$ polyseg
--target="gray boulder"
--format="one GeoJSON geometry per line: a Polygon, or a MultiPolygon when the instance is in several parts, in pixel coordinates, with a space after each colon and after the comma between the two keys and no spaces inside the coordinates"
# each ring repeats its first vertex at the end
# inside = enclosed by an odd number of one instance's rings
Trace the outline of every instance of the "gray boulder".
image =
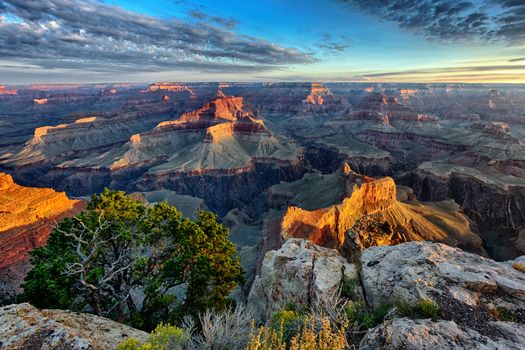
{"type": "Polygon", "coordinates": [[[323,300],[333,297],[339,290],[344,277],[353,280],[358,279],[357,271],[354,265],[349,263],[336,250],[320,247],[307,240],[297,239],[288,239],[280,249],[267,252],[264,258],[260,275],[255,277],[248,299],[248,303],[258,314],[260,318],[265,319],[275,312],[284,308],[287,304],[292,303],[298,306],[313,306],[323,300]]]}
{"type": "Polygon", "coordinates": [[[133,337],[142,342],[147,340],[148,334],[127,326],[102,317],[86,314],[60,310],[40,310],[27,303],[4,306],[0,308],[0,350],[8,350],[23,349],[27,350],[54,349],[83,350],[114,350],[120,342],[128,338],[133,337]]]}

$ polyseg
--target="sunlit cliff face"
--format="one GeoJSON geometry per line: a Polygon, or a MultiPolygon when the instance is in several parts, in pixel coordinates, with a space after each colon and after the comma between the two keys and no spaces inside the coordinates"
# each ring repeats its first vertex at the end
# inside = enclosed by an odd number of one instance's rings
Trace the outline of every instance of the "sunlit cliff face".
{"type": "Polygon", "coordinates": [[[9,89],[4,86],[5,85],[0,85],[0,95],[17,95],[18,93],[18,91],[14,89],[9,89]]]}
{"type": "Polygon", "coordinates": [[[49,188],[36,188],[20,186],[15,183],[10,175],[0,173],[0,269],[28,258],[28,252],[35,247],[45,243],[52,228],[53,220],[76,214],[86,204],[82,201],[71,200],[62,192],[57,192],[49,188]]]}

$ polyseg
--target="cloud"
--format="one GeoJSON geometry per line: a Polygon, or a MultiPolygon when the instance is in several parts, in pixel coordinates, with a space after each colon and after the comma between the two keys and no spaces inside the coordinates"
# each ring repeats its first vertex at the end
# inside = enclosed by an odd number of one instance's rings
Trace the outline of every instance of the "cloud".
{"type": "Polygon", "coordinates": [[[517,65],[492,65],[470,66],[447,67],[423,69],[417,69],[393,71],[373,72],[362,74],[361,78],[373,81],[402,81],[421,82],[444,81],[446,82],[461,81],[471,82],[476,81],[525,81],[525,64],[517,65]]]}
{"type": "Polygon", "coordinates": [[[525,57],[520,57],[522,58],[517,58],[507,60],[510,62],[516,62],[525,61],[525,57]]]}
{"type": "Polygon", "coordinates": [[[369,14],[398,24],[400,28],[412,31],[431,39],[446,41],[468,41],[475,40],[490,41],[497,40],[512,44],[523,42],[525,38],[525,2],[521,0],[388,0],[337,0],[338,2],[348,4],[369,14]]]}
{"type": "Polygon", "coordinates": [[[192,10],[188,12],[191,17],[200,21],[204,21],[214,23],[229,29],[235,29],[240,22],[240,21],[236,19],[231,17],[226,17],[212,16],[204,12],[197,10],[192,10]]]}
{"type": "Polygon", "coordinates": [[[345,37],[341,37],[341,40],[334,40],[331,34],[327,33],[321,33],[321,42],[318,47],[323,51],[330,54],[337,54],[345,51],[351,46],[347,43],[347,39],[345,37]]]}
{"type": "MultiPolygon", "coordinates": [[[[290,64],[304,64],[317,61],[313,56],[297,49],[275,45],[265,40],[235,33],[228,28],[228,22],[222,23],[223,28],[210,23],[193,23],[176,19],[161,19],[132,12],[94,0],[85,1],[75,0],[44,0],[38,1],[16,0],[0,0],[0,59],[35,65],[47,69],[73,69],[106,72],[135,73],[139,71],[195,70],[207,72],[237,72],[274,70],[290,64]],[[17,18],[16,22],[8,19],[17,18]]],[[[205,17],[215,23],[224,20],[217,17],[205,17]]]]}

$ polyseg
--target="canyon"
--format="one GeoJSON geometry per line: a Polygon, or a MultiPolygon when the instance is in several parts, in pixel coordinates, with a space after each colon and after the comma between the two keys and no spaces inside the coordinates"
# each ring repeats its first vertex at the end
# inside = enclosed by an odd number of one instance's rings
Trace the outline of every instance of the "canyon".
{"type": "MultiPolygon", "coordinates": [[[[194,216],[199,210],[208,209],[218,213],[221,221],[231,229],[230,239],[237,245],[249,282],[260,272],[265,252],[278,248],[289,238],[305,238],[319,245],[355,254],[370,247],[417,241],[439,242],[497,260],[510,260],[525,253],[525,87],[518,85],[319,83],[204,83],[159,82],[151,84],[32,85],[0,88],[0,171],[10,175],[21,188],[35,188],[30,196],[56,196],[57,208],[45,214],[25,212],[31,231],[17,231],[25,251],[44,242],[43,227],[52,220],[74,213],[84,200],[107,187],[135,193],[148,202],[168,201],[183,209],[185,215],[194,216]]],[[[14,257],[16,243],[2,249],[14,257]]],[[[0,212],[7,212],[7,203],[1,202],[0,212]]],[[[15,258],[1,266],[15,264],[15,258]]]]}

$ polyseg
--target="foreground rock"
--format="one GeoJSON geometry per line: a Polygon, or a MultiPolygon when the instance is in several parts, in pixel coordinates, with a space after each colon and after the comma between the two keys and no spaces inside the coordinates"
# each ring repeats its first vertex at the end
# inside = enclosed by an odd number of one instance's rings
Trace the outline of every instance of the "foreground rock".
{"type": "Polygon", "coordinates": [[[525,326],[508,322],[490,322],[496,332],[489,334],[481,334],[471,329],[460,328],[454,321],[433,322],[429,320],[413,320],[405,318],[388,321],[369,331],[360,343],[359,349],[363,350],[382,349],[403,349],[408,350],[433,349],[523,349],[525,345],[525,326]]]}
{"type": "Polygon", "coordinates": [[[133,337],[141,341],[146,341],[148,334],[132,328],[104,318],[92,315],[59,310],[40,310],[27,303],[10,305],[0,308],[0,349],[5,350],[23,349],[27,350],[46,349],[61,349],[80,350],[115,349],[120,342],[128,338],[133,337]]]}
{"type": "Polygon", "coordinates": [[[290,303],[300,306],[314,305],[331,297],[339,290],[344,277],[354,281],[357,277],[357,271],[354,265],[347,262],[337,251],[317,246],[309,241],[298,239],[290,239],[278,250],[270,251],[265,255],[260,275],[255,278],[247,303],[258,313],[261,318],[267,318],[275,312],[280,310],[290,303]]]}
{"type": "Polygon", "coordinates": [[[501,263],[442,244],[425,242],[411,242],[395,246],[373,247],[366,250],[361,254],[361,278],[367,302],[375,308],[400,301],[415,302],[424,298],[430,298],[440,306],[440,318],[454,321],[461,326],[473,329],[481,333],[494,331],[492,321],[510,319],[520,322],[525,321],[525,273],[515,269],[509,264],[501,263]]]}

